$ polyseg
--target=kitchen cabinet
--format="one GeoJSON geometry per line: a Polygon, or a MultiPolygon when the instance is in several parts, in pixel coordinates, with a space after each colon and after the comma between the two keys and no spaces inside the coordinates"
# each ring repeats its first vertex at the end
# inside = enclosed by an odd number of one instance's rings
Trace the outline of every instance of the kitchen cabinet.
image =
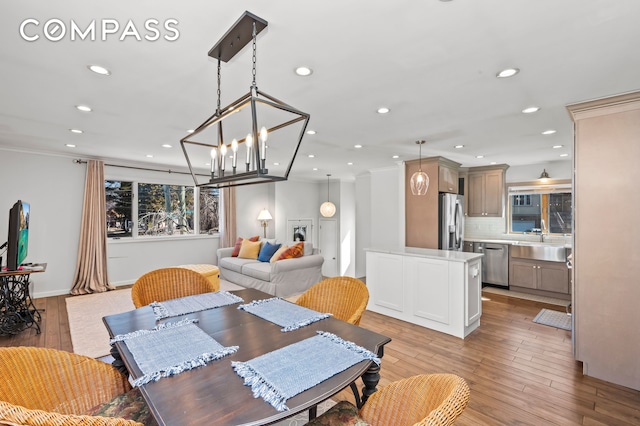
{"type": "Polygon", "coordinates": [[[413,160],[405,162],[405,245],[411,247],[438,249],[438,233],[439,219],[438,196],[439,192],[458,192],[458,169],[460,164],[442,157],[430,157],[420,160],[413,160]],[[415,196],[411,193],[410,182],[411,176],[420,169],[429,176],[429,187],[425,195],[415,196]]]}
{"type": "Polygon", "coordinates": [[[482,312],[481,287],[482,266],[480,254],[427,249],[407,248],[393,249],[366,249],[366,269],[367,285],[370,295],[367,310],[383,314],[431,329],[461,338],[465,337],[479,326],[482,312]]]}
{"type": "Polygon", "coordinates": [[[498,165],[500,166],[480,167],[469,168],[467,176],[468,184],[467,205],[467,215],[473,217],[502,217],[504,209],[505,187],[505,176],[508,165],[498,165]]]}
{"type": "Polygon", "coordinates": [[[545,291],[564,294],[569,294],[569,270],[565,263],[522,259],[512,259],[509,266],[509,286],[525,288],[545,291]]]}

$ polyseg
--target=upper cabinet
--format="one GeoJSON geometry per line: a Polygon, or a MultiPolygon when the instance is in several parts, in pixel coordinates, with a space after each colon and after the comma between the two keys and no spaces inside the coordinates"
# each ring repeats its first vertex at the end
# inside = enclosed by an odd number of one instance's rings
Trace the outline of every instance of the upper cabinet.
{"type": "Polygon", "coordinates": [[[452,193],[456,194],[459,193],[458,182],[460,164],[442,157],[437,157],[438,161],[438,171],[439,175],[438,184],[438,192],[452,193]]]}
{"type": "Polygon", "coordinates": [[[467,208],[467,215],[473,217],[502,217],[504,209],[505,189],[505,180],[506,170],[509,166],[505,164],[500,165],[469,168],[467,176],[468,184],[468,194],[466,194],[467,208]]]}

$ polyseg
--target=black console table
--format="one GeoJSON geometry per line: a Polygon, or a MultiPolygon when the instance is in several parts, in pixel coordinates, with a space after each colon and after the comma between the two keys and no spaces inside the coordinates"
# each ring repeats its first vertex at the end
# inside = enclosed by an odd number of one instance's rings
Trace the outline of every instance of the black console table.
{"type": "Polygon", "coordinates": [[[35,326],[37,334],[41,332],[40,327],[41,317],[40,313],[35,306],[30,295],[30,274],[44,272],[47,264],[29,265],[18,271],[0,271],[0,335],[5,335],[16,334],[28,328],[35,326]]]}

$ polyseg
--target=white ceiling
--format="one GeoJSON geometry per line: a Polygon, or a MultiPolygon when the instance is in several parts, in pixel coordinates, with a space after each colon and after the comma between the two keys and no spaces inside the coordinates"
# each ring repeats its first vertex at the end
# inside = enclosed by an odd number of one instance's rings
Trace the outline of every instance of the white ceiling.
{"type": "MultiPolygon", "coordinates": [[[[513,166],[571,160],[572,124],[564,107],[568,104],[640,89],[639,23],[640,1],[634,0],[355,0],[236,0],[232,1],[118,0],[91,3],[84,0],[31,0],[3,2],[0,20],[0,62],[0,148],[58,153],[79,158],[102,158],[114,162],[148,163],[149,167],[187,169],[179,140],[213,113],[216,105],[216,63],[206,54],[246,9],[269,22],[268,28],[257,37],[257,82],[259,89],[311,115],[309,127],[318,133],[305,136],[290,176],[303,179],[325,179],[327,173],[346,180],[363,172],[419,157],[415,140],[424,138],[423,157],[440,155],[470,167],[504,162],[513,166]],[[52,18],[61,19],[68,31],[72,21],[85,29],[91,20],[115,19],[121,26],[119,33],[95,40],[70,40],[69,33],[59,42],[44,38],[43,25],[52,18]],[[178,40],[137,41],[133,36],[118,40],[130,19],[142,36],[150,34],[143,25],[150,17],[162,22],[177,19],[178,40]],[[40,35],[35,42],[24,41],[18,29],[27,18],[37,19],[41,25],[27,25],[27,35],[40,35]],[[517,67],[522,71],[511,79],[496,79],[495,74],[505,67],[517,67]],[[88,64],[99,64],[111,69],[112,76],[99,76],[87,70],[88,64]],[[302,64],[314,69],[310,77],[298,77],[292,70],[302,64]],[[526,115],[519,111],[533,104],[542,108],[538,113],[526,115]],[[82,103],[91,106],[94,112],[82,113],[73,107],[82,103]],[[375,113],[381,105],[392,109],[386,116],[375,113]],[[557,129],[554,135],[542,136],[542,130],[557,129]],[[71,127],[84,130],[82,135],[70,134],[71,127]],[[68,142],[78,145],[73,150],[65,146],[68,142]]],[[[251,51],[248,46],[222,68],[222,106],[247,93],[251,80],[251,51]]]]}

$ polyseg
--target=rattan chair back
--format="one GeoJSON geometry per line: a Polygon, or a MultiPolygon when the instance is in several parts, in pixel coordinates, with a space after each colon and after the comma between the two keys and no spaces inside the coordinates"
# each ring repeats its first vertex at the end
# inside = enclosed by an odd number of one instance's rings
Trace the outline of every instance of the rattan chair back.
{"type": "Polygon", "coordinates": [[[133,285],[131,294],[133,303],[136,308],[142,307],[154,302],[159,302],[192,295],[218,291],[220,286],[212,283],[206,278],[198,272],[186,268],[174,267],[169,267],[151,271],[141,276],[133,285]]]}
{"type": "Polygon", "coordinates": [[[312,286],[296,300],[296,304],[324,313],[330,313],[336,318],[355,325],[359,325],[363,313],[366,308],[369,297],[369,293],[365,284],[360,280],[352,277],[344,276],[327,278],[312,286]]]}
{"type": "Polygon", "coordinates": [[[452,425],[457,417],[462,413],[469,401],[470,390],[465,380],[455,374],[424,374],[397,381],[382,387],[376,392],[371,395],[360,411],[360,415],[373,426],[386,426],[390,425],[401,426],[441,426],[452,425]]]}
{"type": "Polygon", "coordinates": [[[123,419],[83,416],[82,423],[72,423],[79,420],[74,416],[72,420],[65,415],[82,415],[98,405],[109,401],[116,396],[130,390],[131,386],[125,376],[109,364],[85,356],[47,348],[23,347],[1,347],[0,352],[0,375],[2,382],[0,389],[0,419],[21,419],[20,424],[32,424],[43,425],[47,424],[120,425],[142,425],[137,422],[123,419]]]}

